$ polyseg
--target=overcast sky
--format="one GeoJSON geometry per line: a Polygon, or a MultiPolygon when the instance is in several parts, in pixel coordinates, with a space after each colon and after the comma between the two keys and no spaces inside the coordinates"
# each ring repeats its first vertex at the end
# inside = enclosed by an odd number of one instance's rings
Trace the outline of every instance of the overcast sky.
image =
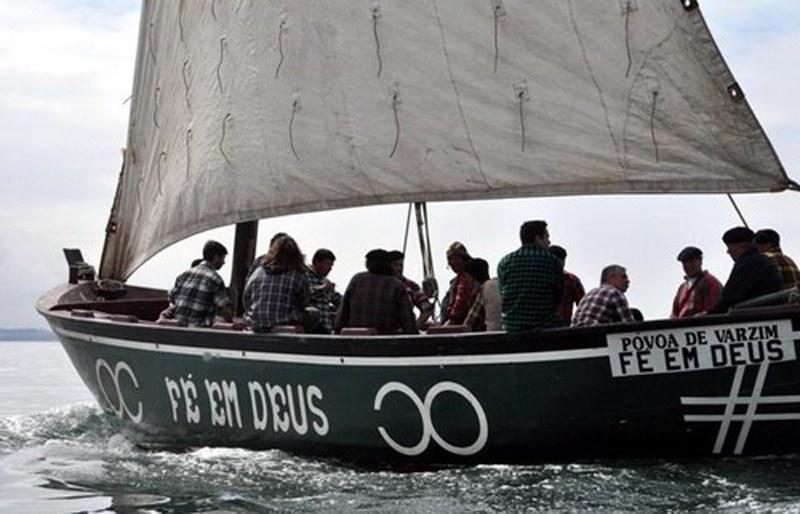
{"type": "MultiPolygon", "coordinates": [[[[87,260],[98,265],[105,226],[124,147],[140,5],[134,0],[29,0],[4,3],[0,16],[0,264],[0,327],[44,326],[33,305],[40,294],[66,279],[67,269],[60,249],[79,246],[87,260]]],[[[723,231],[739,222],[725,195],[715,196],[611,196],[431,204],[429,210],[437,275],[443,288],[450,277],[443,252],[451,240],[463,240],[473,255],[486,258],[494,269],[501,256],[518,246],[518,227],[523,220],[541,218],[549,221],[552,241],[569,249],[567,268],[580,276],[588,288],[596,286],[601,267],[614,262],[627,266],[632,282],[628,297],[649,319],[666,316],[682,273],[675,256],[682,247],[692,243],[705,249],[707,267],[724,281],[732,265],[719,238],[723,231]]],[[[701,0],[701,7],[718,45],[792,178],[800,182],[800,11],[796,0],[701,0]]],[[[364,252],[373,247],[397,248],[402,245],[406,206],[385,206],[264,220],[260,225],[261,245],[277,230],[293,234],[309,257],[317,247],[330,247],[339,257],[331,277],[343,289],[351,275],[362,268],[364,252]]],[[[785,253],[800,259],[800,193],[738,195],[736,199],[753,228],[773,227],[783,235],[785,253]]],[[[219,229],[176,244],[139,269],[130,282],[166,288],[199,252],[204,240],[213,237],[232,248],[233,230],[219,229]]],[[[409,244],[408,275],[418,279],[420,267],[413,239],[409,244]]]]}

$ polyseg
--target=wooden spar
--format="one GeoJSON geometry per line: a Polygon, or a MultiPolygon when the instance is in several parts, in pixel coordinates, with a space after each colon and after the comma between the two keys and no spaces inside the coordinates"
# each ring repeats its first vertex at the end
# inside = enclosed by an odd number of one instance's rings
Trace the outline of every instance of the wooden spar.
{"type": "Polygon", "coordinates": [[[241,315],[244,309],[241,300],[242,293],[244,288],[247,272],[251,264],[255,260],[258,228],[258,220],[239,223],[236,226],[234,248],[231,273],[230,286],[230,292],[232,299],[236,316],[241,315]]]}

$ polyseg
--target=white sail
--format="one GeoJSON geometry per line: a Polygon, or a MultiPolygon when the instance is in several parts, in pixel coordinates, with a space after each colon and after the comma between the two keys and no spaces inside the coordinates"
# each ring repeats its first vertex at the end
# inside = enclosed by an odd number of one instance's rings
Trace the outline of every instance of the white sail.
{"type": "Polygon", "coordinates": [[[279,215],[379,203],[580,194],[737,192],[778,191],[791,183],[713,41],[693,0],[332,0],[179,0],[144,2],[126,157],[108,232],[100,275],[124,279],[157,251],[188,236],[218,226],[279,215]]]}

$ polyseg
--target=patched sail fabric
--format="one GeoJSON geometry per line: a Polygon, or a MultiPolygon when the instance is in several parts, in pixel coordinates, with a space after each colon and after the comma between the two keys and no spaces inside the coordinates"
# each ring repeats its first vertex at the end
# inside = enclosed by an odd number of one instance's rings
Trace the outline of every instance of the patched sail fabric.
{"type": "Polygon", "coordinates": [[[304,0],[145,1],[144,3],[126,157],[109,227],[100,275],[124,279],[157,251],[190,235],[222,225],[285,214],[382,203],[577,194],[739,192],[783,190],[791,183],[712,39],[694,0],[340,0],[327,2],[304,0]]]}

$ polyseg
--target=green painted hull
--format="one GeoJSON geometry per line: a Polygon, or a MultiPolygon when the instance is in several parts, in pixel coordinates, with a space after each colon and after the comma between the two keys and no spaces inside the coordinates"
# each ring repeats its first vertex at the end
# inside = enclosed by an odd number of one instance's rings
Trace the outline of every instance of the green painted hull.
{"type": "Polygon", "coordinates": [[[680,322],[658,321],[635,325],[534,333],[395,337],[353,337],[249,334],[214,330],[160,327],[152,324],[77,318],[64,311],[43,311],[88,388],[106,411],[123,419],[129,436],[146,446],[186,447],[216,445],[279,449],[369,464],[425,466],[459,463],[531,462],[596,457],[669,457],[780,454],[800,451],[800,372],[795,349],[800,310],[793,308],[747,315],[680,322]],[[713,323],[715,327],[781,327],[781,333],[748,334],[783,342],[781,360],[762,342],[741,346],[757,359],[738,366],[736,360],[717,367],[660,372],[654,359],[641,368],[634,357],[613,350],[620,334],[700,333],[713,323]]]}

